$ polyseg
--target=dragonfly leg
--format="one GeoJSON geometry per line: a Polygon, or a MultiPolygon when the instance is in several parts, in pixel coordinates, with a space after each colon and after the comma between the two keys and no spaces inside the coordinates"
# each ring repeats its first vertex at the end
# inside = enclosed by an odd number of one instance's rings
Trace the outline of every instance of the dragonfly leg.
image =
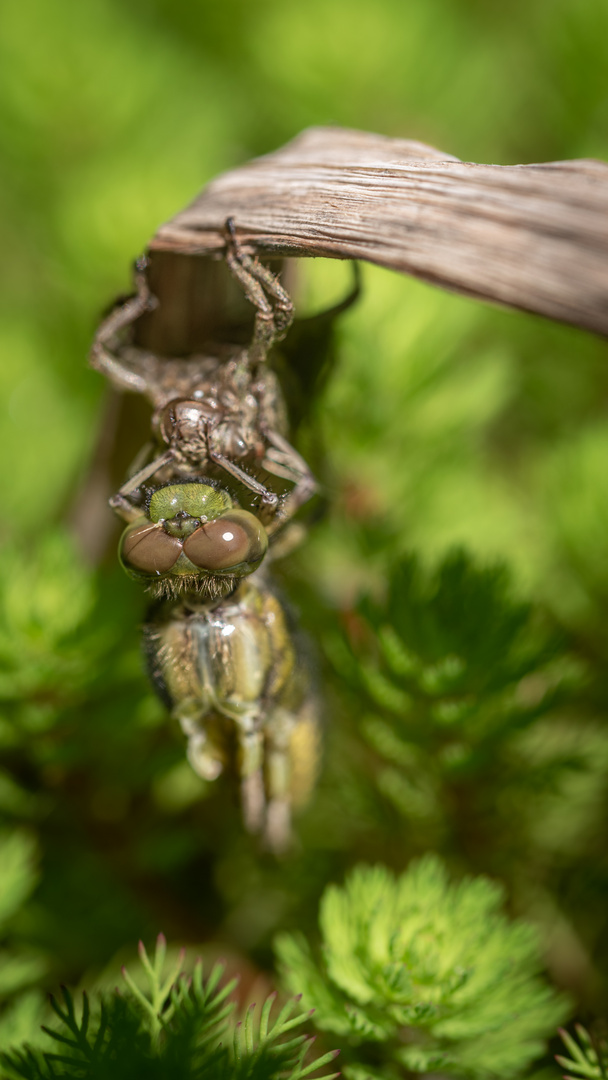
{"type": "Polygon", "coordinates": [[[213,781],[220,775],[224,767],[224,755],[221,749],[211,741],[205,729],[197,719],[191,716],[178,716],[182,729],[188,740],[187,747],[187,757],[192,768],[200,777],[208,781],[213,781]]]}
{"type": "Polygon", "coordinates": [[[276,708],[265,724],[266,743],[265,772],[268,805],[264,837],[267,847],[278,855],[284,853],[292,843],[291,822],[291,811],[306,804],[317,777],[320,757],[320,739],[318,705],[315,695],[311,693],[306,697],[298,710],[294,712],[281,708],[276,708]]]}
{"type": "Polygon", "coordinates": [[[277,708],[266,723],[265,730],[266,737],[265,770],[266,788],[268,800],[264,837],[266,845],[276,854],[281,854],[289,847],[291,840],[291,772],[290,747],[292,733],[295,723],[295,716],[285,709],[277,708]]]}
{"type": "Polygon", "coordinates": [[[145,394],[148,389],[148,382],[143,376],[130,369],[115,352],[118,347],[118,334],[143,314],[152,310],[157,306],[158,301],[150,292],[145,273],[147,261],[143,255],[136,263],[134,276],[136,294],[114,308],[102,323],[96,335],[89,357],[91,366],[107,376],[115,386],[121,389],[145,394]]]}
{"type": "Polygon", "coordinates": [[[264,468],[269,472],[295,482],[295,486],[282,500],[275,518],[266,529],[270,536],[296,513],[298,509],[314,495],[318,487],[317,483],[306,462],[290,444],[278,433],[268,430],[264,433],[271,447],[262,463],[264,468]]]}
{"type": "Polygon", "coordinates": [[[207,452],[209,459],[222,468],[256,495],[260,496],[262,505],[269,508],[274,514],[277,510],[281,500],[279,495],[269,489],[247,473],[234,462],[222,454],[213,447],[210,430],[207,426],[207,452]]]}
{"type": "Polygon", "coordinates": [[[119,490],[109,501],[110,506],[127,522],[131,522],[141,515],[142,510],[132,504],[127,497],[137,490],[143,482],[151,477],[164,465],[170,462],[174,456],[174,451],[171,449],[136,472],[119,490]]]}
{"type": "Polygon", "coordinates": [[[263,736],[257,716],[242,716],[236,722],[238,750],[238,772],[240,777],[242,810],[245,827],[250,833],[259,833],[263,827],[266,804],[263,773],[263,736]]]}
{"type": "Polygon", "coordinates": [[[293,319],[294,310],[292,301],[274,274],[257,259],[242,251],[237,239],[234,219],[228,218],[225,224],[225,230],[227,241],[225,258],[228,266],[232,273],[241,284],[247,297],[256,308],[256,312],[250,356],[254,364],[265,360],[268,353],[274,344],[284,337],[293,319]]]}

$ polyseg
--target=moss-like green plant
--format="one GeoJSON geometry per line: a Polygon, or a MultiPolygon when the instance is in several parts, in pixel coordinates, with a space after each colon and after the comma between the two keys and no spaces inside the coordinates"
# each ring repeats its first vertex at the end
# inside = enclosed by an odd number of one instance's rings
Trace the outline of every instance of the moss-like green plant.
{"type": "Polygon", "coordinates": [[[503,893],[499,886],[483,877],[452,883],[438,858],[430,855],[415,863],[399,878],[381,866],[356,868],[343,887],[329,886],[323,897],[320,915],[322,954],[316,957],[303,937],[282,935],[276,943],[287,986],[302,989],[304,1004],[316,1008],[315,1025],[340,1036],[352,1064],[345,1070],[348,1077],[393,1077],[408,1072],[480,1077],[513,1077],[543,1051],[543,1041],[564,1014],[565,1004],[538,976],[540,957],[537,935],[531,925],[509,920],[501,911],[503,893]]]}
{"type": "Polygon", "coordinates": [[[463,781],[494,782],[506,763],[499,758],[505,746],[563,700],[573,677],[572,664],[557,639],[535,627],[531,606],[513,598],[510,577],[505,565],[479,566],[464,551],[453,551],[431,572],[414,557],[404,559],[391,569],[386,600],[361,599],[353,632],[330,644],[338,672],[364,705],[361,716],[361,733],[386,765],[378,770],[378,782],[384,793],[407,817],[437,814],[441,787],[463,781]]]}
{"type": "Polygon", "coordinates": [[[13,931],[13,923],[37,883],[37,850],[33,837],[25,831],[13,831],[3,830],[0,836],[0,1003],[10,1002],[8,1009],[4,1008],[0,1016],[0,1045],[5,1045],[7,1038],[14,1036],[18,1037],[28,1029],[28,1025],[23,1023],[24,1015],[39,1012],[41,1004],[40,994],[30,989],[45,972],[46,964],[43,956],[32,948],[19,943],[13,931]]]}
{"type": "MultiPolygon", "coordinates": [[[[51,1080],[56,1077],[119,1080],[170,1078],[176,1080],[303,1080],[335,1059],[337,1051],[327,1053],[306,1065],[304,1060],[313,1040],[293,1031],[307,1021],[309,1013],[294,1013],[299,999],[289,1000],[271,1021],[276,994],[270,994],[256,1018],[255,1005],[249,1006],[243,1022],[235,1022],[235,1003],[229,999],[239,980],[233,979],[222,986],[223,964],[214,965],[205,981],[200,959],[189,978],[179,972],[185,956],[181,951],[173,968],[166,969],[166,941],[161,933],[152,959],[141,942],[139,952],[147,990],[142,990],[137,981],[123,968],[127,992],[95,1003],[92,1009],[87,995],[83,994],[82,1008],[78,1010],[69,991],[63,987],[63,1001],[50,1000],[62,1026],[43,1029],[55,1044],[55,1052],[26,1048],[2,1054],[2,1063],[10,1075],[29,1080],[51,1080]]],[[[325,1075],[324,1080],[333,1080],[338,1074],[325,1075]]]]}
{"type": "Polygon", "coordinates": [[[455,855],[470,866],[519,884],[555,837],[575,848],[582,830],[595,826],[601,812],[596,791],[602,787],[608,743],[603,732],[592,727],[583,704],[590,678],[587,666],[543,612],[518,597],[506,565],[482,565],[462,550],[454,550],[433,568],[414,556],[399,560],[388,570],[386,591],[381,597],[363,596],[340,633],[329,629],[326,636],[329,654],[341,679],[354,723],[370,750],[364,762],[386,812],[410,824],[405,838],[413,854],[429,849],[455,855]],[[588,774],[577,791],[575,776],[588,774]]]}

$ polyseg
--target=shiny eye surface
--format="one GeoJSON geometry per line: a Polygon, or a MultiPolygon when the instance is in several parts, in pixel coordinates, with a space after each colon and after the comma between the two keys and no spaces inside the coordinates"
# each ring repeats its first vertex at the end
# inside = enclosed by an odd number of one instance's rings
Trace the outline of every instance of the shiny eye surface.
{"type": "Polygon", "coordinates": [[[154,492],[150,500],[149,511],[150,520],[155,523],[175,517],[177,513],[182,512],[194,518],[215,518],[232,506],[232,500],[226,491],[200,483],[183,483],[165,486],[154,492]]]}
{"type": "Polygon", "coordinates": [[[189,399],[174,399],[167,404],[155,421],[163,441],[170,443],[174,437],[200,437],[204,423],[213,417],[214,409],[210,404],[201,400],[189,399]]]}
{"type": "Polygon", "coordinates": [[[156,576],[165,573],[171,569],[181,554],[182,544],[178,538],[168,535],[160,525],[152,523],[145,518],[141,518],[126,529],[122,535],[119,547],[119,558],[126,571],[139,574],[156,576]]]}
{"type": "Polygon", "coordinates": [[[183,551],[190,561],[200,568],[210,571],[230,571],[244,574],[252,572],[261,561],[265,554],[268,546],[268,540],[264,527],[253,514],[243,510],[231,510],[214,520],[203,524],[184,541],[183,551]]]}

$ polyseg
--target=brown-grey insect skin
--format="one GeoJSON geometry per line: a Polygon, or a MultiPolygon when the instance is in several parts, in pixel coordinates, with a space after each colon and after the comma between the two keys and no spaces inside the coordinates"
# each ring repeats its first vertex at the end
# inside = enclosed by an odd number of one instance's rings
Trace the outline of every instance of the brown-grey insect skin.
{"type": "Polygon", "coordinates": [[[257,501],[257,510],[270,535],[283,526],[316,491],[316,483],[307,464],[287,440],[287,413],[279,382],[266,361],[270,348],[283,337],[293,318],[293,304],[274,275],[261,264],[239,250],[231,223],[227,240],[226,261],[256,309],[253,340],[249,347],[217,345],[213,355],[194,355],[184,358],[159,356],[128,343],[133,322],[156,304],[147,283],[145,258],[137,263],[135,275],[136,295],[113,310],[100,326],[91,351],[90,362],[119,388],[142,393],[155,408],[152,423],[153,442],[146,446],[134,466],[132,475],[110,502],[126,522],[134,519],[141,504],[141,486],[147,481],[162,483],[193,474],[229,476],[247,489],[257,501]],[[279,492],[265,482],[265,474],[279,479],[279,492]]]}
{"type": "Polygon", "coordinates": [[[263,833],[266,845],[278,853],[290,846],[290,808],[304,801],[315,780],[318,758],[317,700],[306,668],[299,660],[283,609],[261,564],[267,544],[317,488],[307,464],[286,440],[287,415],[278,380],[265,361],[269,350],[283,336],[293,317],[292,303],[272,273],[238,248],[232,222],[228,221],[225,259],[256,311],[253,339],[249,347],[219,345],[213,356],[159,357],[129,344],[128,334],[133,322],[156,304],[147,284],[145,259],[136,264],[136,295],[115,308],[99,327],[90,362],[119,388],[144,394],[153,405],[152,441],[136,459],[129,478],[109,503],[128,525],[121,541],[121,558],[126,570],[143,581],[160,601],[151,611],[144,631],[149,670],[155,686],[188,736],[188,758],[198,774],[211,781],[226,769],[239,777],[244,821],[250,831],[263,833]],[[223,489],[229,478],[247,492],[256,520],[246,528],[248,513],[223,489]],[[232,542],[247,549],[248,555],[233,566],[225,554],[232,542]],[[222,531],[214,525],[226,521],[226,547],[218,549],[222,531]]]}
{"type": "Polygon", "coordinates": [[[194,356],[184,360],[160,358],[131,349],[124,349],[123,358],[133,372],[140,373],[147,383],[146,395],[155,409],[151,427],[156,441],[147,451],[157,456],[169,446],[174,450],[173,459],[154,475],[155,482],[160,482],[197,472],[208,473],[214,463],[208,452],[209,437],[221,456],[231,461],[248,459],[261,470],[268,446],[261,433],[268,431],[287,437],[286,410],[276,376],[270,367],[259,373],[252,373],[246,351],[227,350],[220,356],[194,356]]]}
{"type": "Polygon", "coordinates": [[[304,804],[315,781],[318,762],[318,704],[311,686],[310,672],[298,658],[283,609],[262,570],[241,581],[231,595],[213,604],[190,595],[153,607],[144,628],[144,641],[150,675],[156,688],[188,736],[188,757],[196,773],[211,781],[226,769],[240,778],[244,823],[251,832],[264,831],[266,845],[279,853],[288,846],[290,837],[290,807],[304,804]]]}

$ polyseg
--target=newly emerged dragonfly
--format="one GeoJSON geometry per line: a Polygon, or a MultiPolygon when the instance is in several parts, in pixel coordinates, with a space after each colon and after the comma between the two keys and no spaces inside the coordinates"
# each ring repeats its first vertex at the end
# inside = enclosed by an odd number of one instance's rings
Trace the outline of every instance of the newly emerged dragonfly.
{"type": "Polygon", "coordinates": [[[251,832],[263,832],[267,846],[279,852],[289,844],[291,806],[304,802],[314,782],[318,760],[318,709],[308,669],[299,657],[283,606],[275,593],[266,567],[275,547],[284,546],[292,515],[315,493],[315,481],[305,461],[287,441],[287,411],[277,376],[266,361],[270,348],[285,335],[294,315],[290,298],[272,272],[240,249],[231,220],[226,223],[226,262],[257,311],[250,346],[226,346],[184,358],[160,357],[130,343],[130,324],[157,304],[147,285],[145,258],[135,265],[136,296],[117,306],[100,326],[90,362],[120,388],[144,394],[153,406],[152,439],[136,460],[129,478],[109,503],[127,524],[119,545],[124,570],[142,582],[155,600],[144,627],[146,657],[153,684],[188,737],[188,757],[194,769],[209,781],[227,770],[239,777],[244,823],[251,832]],[[250,506],[246,510],[237,492],[243,493],[250,506]]]}
{"type": "Polygon", "coordinates": [[[120,558],[128,574],[148,584],[153,592],[164,597],[153,606],[144,627],[145,649],[152,683],[188,736],[188,757],[197,774],[212,781],[227,769],[239,776],[244,823],[251,832],[264,831],[266,842],[273,850],[282,851],[289,841],[291,805],[304,801],[314,781],[318,752],[317,708],[307,672],[299,663],[283,609],[263,571],[257,571],[269,548],[266,529],[255,515],[236,506],[228,491],[210,479],[194,478],[149,490],[143,513],[125,529],[120,544],[120,558]]]}

